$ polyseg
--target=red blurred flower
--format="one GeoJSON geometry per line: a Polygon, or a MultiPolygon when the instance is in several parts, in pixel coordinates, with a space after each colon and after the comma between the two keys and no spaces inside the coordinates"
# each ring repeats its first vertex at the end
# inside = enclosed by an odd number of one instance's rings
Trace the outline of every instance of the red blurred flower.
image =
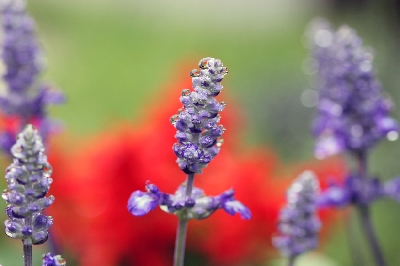
{"type": "MultiPolygon", "coordinates": [[[[48,211],[56,218],[53,232],[61,246],[70,252],[78,261],[80,265],[148,265],[155,266],[172,265],[177,218],[159,210],[154,211],[143,217],[134,217],[126,209],[127,201],[132,191],[144,189],[145,181],[149,180],[158,186],[162,191],[172,193],[185,179],[185,175],[176,164],[176,158],[172,150],[176,130],[168,122],[171,115],[175,114],[180,106],[178,98],[182,89],[191,86],[189,77],[173,85],[170,90],[160,92],[157,98],[161,100],[152,106],[141,116],[146,118],[137,125],[119,125],[86,141],[80,145],[67,156],[62,156],[54,150],[50,162],[55,170],[53,176],[55,181],[52,185],[51,192],[58,199],[48,211]]],[[[235,197],[251,209],[253,216],[251,221],[244,221],[237,217],[232,217],[223,212],[216,213],[204,221],[190,221],[187,246],[188,253],[204,255],[208,265],[239,265],[239,262],[256,262],[265,259],[271,247],[271,236],[275,230],[276,220],[279,209],[285,201],[284,193],[291,180],[278,178],[281,167],[272,151],[258,150],[240,150],[238,143],[238,132],[236,127],[241,122],[239,112],[231,107],[233,101],[228,99],[226,88],[221,95],[229,104],[222,114],[222,123],[228,130],[224,135],[225,143],[220,153],[205,170],[203,174],[195,177],[195,185],[204,189],[208,195],[215,195],[234,186],[236,192],[235,197]]],[[[314,162],[308,169],[314,170],[323,177],[331,173],[341,177],[343,168],[339,165],[325,165],[320,171],[314,162]]],[[[189,74],[190,68],[185,70],[189,74]]]]}

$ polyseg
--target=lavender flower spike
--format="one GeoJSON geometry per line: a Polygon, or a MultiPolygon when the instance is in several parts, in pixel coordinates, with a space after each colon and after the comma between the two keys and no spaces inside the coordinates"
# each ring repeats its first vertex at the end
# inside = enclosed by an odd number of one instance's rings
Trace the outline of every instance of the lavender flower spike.
{"type": "Polygon", "coordinates": [[[316,213],[317,209],[316,201],[319,190],[319,183],[314,173],[310,171],[305,171],[295,179],[293,183],[287,192],[287,206],[280,211],[278,228],[281,235],[273,238],[273,243],[275,247],[279,249],[284,256],[288,257],[292,264],[295,257],[309,250],[316,248],[318,243],[317,236],[321,226],[320,221],[316,213]]]}
{"type": "Polygon", "coordinates": [[[46,242],[48,238],[48,229],[53,223],[52,217],[41,214],[42,210],[51,205],[54,201],[54,196],[45,197],[52,182],[51,175],[52,169],[47,160],[41,138],[31,124],[27,125],[23,131],[18,135],[16,144],[11,149],[14,159],[13,163],[7,168],[5,177],[8,184],[8,190],[5,190],[2,195],[3,199],[9,204],[6,208],[6,213],[10,219],[5,221],[5,231],[6,235],[12,238],[21,239],[24,246],[25,265],[31,265],[32,249],[32,244],[37,245],[46,242]]]}
{"type": "Polygon", "coordinates": [[[185,219],[198,219],[198,220],[207,218],[217,210],[222,209],[229,214],[232,215],[239,213],[243,219],[251,219],[251,211],[244,205],[235,199],[233,189],[228,190],[217,196],[206,196],[203,190],[193,186],[191,197],[186,197],[186,183],[183,183],[174,194],[168,194],[161,192],[157,186],[153,184],[147,183],[146,188],[147,192],[137,191],[132,193],[128,202],[128,209],[130,213],[136,216],[141,216],[146,214],[153,210],[158,206],[166,212],[180,216],[185,216],[185,219]]]}
{"type": "Polygon", "coordinates": [[[2,17],[3,37],[1,57],[5,65],[6,71],[2,77],[8,89],[0,97],[0,108],[3,114],[17,121],[22,125],[14,131],[10,132],[3,132],[0,136],[0,145],[7,153],[14,143],[15,135],[28,123],[35,123],[41,136],[45,140],[49,132],[57,130],[58,124],[46,117],[46,108],[48,104],[61,104],[64,100],[64,96],[60,91],[53,89],[49,86],[38,81],[38,77],[44,68],[42,52],[35,35],[35,24],[33,20],[26,12],[26,0],[0,0],[0,10],[2,17]]]}
{"type": "Polygon", "coordinates": [[[372,65],[373,55],[371,50],[363,47],[362,39],[358,37],[355,31],[347,26],[340,27],[336,32],[331,29],[329,23],[318,21],[313,24],[310,34],[314,66],[317,73],[317,87],[319,91],[319,100],[317,106],[317,115],[313,127],[313,133],[317,139],[315,150],[315,156],[320,159],[344,151],[358,152],[368,149],[380,140],[386,137],[390,140],[397,140],[399,128],[398,124],[389,114],[394,104],[384,97],[382,87],[376,76],[372,65]]]}
{"type": "Polygon", "coordinates": [[[180,98],[183,108],[179,109],[177,114],[172,116],[170,121],[178,131],[175,136],[178,142],[174,144],[173,149],[178,158],[177,162],[180,168],[187,174],[201,173],[208,164],[218,153],[223,143],[222,133],[226,130],[222,125],[218,124],[220,120],[219,112],[223,110],[225,106],[225,102],[218,102],[214,97],[218,95],[223,87],[220,82],[228,72],[227,68],[223,66],[222,62],[218,59],[208,57],[200,60],[199,64],[200,70],[194,68],[190,74],[192,78],[192,86],[194,91],[187,89],[183,90],[180,98]]]}
{"type": "Polygon", "coordinates": [[[42,256],[42,266],[64,266],[66,265],[66,261],[59,255],[55,255],[55,256],[50,253],[47,253],[42,256]]]}

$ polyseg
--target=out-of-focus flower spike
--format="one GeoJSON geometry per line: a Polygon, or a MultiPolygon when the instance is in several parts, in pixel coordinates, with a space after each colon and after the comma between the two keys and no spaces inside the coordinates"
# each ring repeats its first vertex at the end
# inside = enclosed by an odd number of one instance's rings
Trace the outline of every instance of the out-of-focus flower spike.
{"type": "Polygon", "coordinates": [[[13,126],[6,125],[0,137],[0,146],[8,155],[10,146],[14,144],[13,140],[20,131],[29,123],[35,125],[45,142],[50,131],[51,123],[47,116],[47,107],[50,105],[63,103],[65,99],[61,91],[51,88],[50,86],[39,81],[38,78],[44,68],[42,51],[36,37],[34,20],[29,16],[26,10],[26,0],[2,0],[0,3],[0,9],[2,20],[3,35],[1,56],[5,66],[5,73],[2,78],[6,84],[7,90],[0,97],[0,108],[2,112],[2,118],[13,118],[13,126]]]}
{"type": "Polygon", "coordinates": [[[282,209],[279,215],[279,221],[278,228],[281,235],[273,238],[273,243],[275,247],[279,249],[284,256],[292,258],[317,247],[318,241],[318,233],[321,227],[321,224],[316,212],[317,210],[317,197],[320,191],[318,179],[312,171],[306,171],[296,178],[287,192],[287,203],[286,207],[282,209]]]}
{"type": "Polygon", "coordinates": [[[372,63],[374,55],[371,49],[364,47],[361,38],[357,36],[356,31],[347,26],[343,26],[334,32],[328,22],[319,19],[312,23],[308,35],[310,42],[312,57],[312,73],[316,73],[316,89],[318,89],[319,97],[317,105],[317,114],[313,127],[313,133],[316,138],[315,156],[320,159],[345,151],[359,152],[370,148],[381,139],[386,138],[393,140],[397,139],[399,130],[398,122],[389,115],[393,105],[384,95],[382,87],[376,76],[372,63]]]}

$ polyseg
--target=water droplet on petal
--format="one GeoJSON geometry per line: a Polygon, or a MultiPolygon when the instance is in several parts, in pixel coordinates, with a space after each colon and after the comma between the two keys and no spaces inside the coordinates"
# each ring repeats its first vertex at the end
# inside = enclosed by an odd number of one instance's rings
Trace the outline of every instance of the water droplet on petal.
{"type": "Polygon", "coordinates": [[[179,116],[176,114],[172,116],[171,115],[170,122],[172,125],[175,125],[178,120],[179,120],[179,116]]]}
{"type": "Polygon", "coordinates": [[[221,129],[223,133],[226,131],[226,128],[222,125],[217,126],[221,129]]]}
{"type": "Polygon", "coordinates": [[[52,174],[53,170],[50,164],[48,164],[44,166],[43,170],[43,174],[48,177],[52,174]]]}
{"type": "Polygon", "coordinates": [[[66,264],[66,260],[64,258],[60,257],[56,259],[58,260],[57,261],[58,265],[63,266],[67,265],[66,264]]]}
{"type": "Polygon", "coordinates": [[[220,138],[217,138],[216,146],[219,148],[221,148],[222,144],[223,146],[224,140],[222,137],[218,137],[220,138]]]}
{"type": "Polygon", "coordinates": [[[200,75],[200,70],[196,69],[192,69],[194,70],[191,70],[190,75],[192,77],[199,77],[200,75]]]}
{"type": "Polygon", "coordinates": [[[3,189],[2,198],[6,201],[8,201],[10,193],[6,188],[4,191],[3,189]]]}
{"type": "Polygon", "coordinates": [[[185,109],[183,108],[179,108],[181,109],[178,109],[177,113],[178,111],[178,115],[179,114],[185,111],[185,109]]]}
{"type": "Polygon", "coordinates": [[[207,69],[208,67],[208,60],[209,59],[206,58],[202,59],[199,63],[199,67],[202,69],[207,69]]]}
{"type": "Polygon", "coordinates": [[[183,89],[181,93],[182,96],[189,96],[191,92],[189,89],[183,89]]]}
{"type": "Polygon", "coordinates": [[[229,71],[227,67],[222,67],[220,71],[221,74],[225,75],[229,73],[229,71]]]}

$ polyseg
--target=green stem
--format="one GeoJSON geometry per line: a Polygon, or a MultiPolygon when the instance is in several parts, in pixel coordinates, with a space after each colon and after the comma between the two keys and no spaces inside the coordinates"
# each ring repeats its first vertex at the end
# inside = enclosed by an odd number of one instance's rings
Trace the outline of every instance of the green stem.
{"type": "MultiPolygon", "coordinates": [[[[370,245],[375,263],[378,266],[386,266],[383,255],[378,242],[372,223],[370,216],[370,211],[369,204],[357,203],[356,207],[360,215],[361,225],[364,230],[366,236],[370,245]]],[[[368,189],[367,170],[367,155],[365,151],[364,152],[360,152],[356,154],[359,169],[358,170],[360,177],[362,180],[362,192],[365,196],[366,191],[364,189],[368,189]]]]}
{"type": "Polygon", "coordinates": [[[290,256],[288,259],[288,266],[294,266],[294,263],[296,256],[290,256]]]}
{"type": "MultiPolygon", "coordinates": [[[[176,241],[175,245],[174,262],[174,266],[183,266],[184,264],[185,246],[186,242],[187,228],[188,222],[187,215],[187,211],[188,210],[184,209],[179,217],[179,221],[177,231],[176,241]]],[[[194,180],[194,174],[190,174],[187,176],[186,187],[186,197],[190,197],[192,193],[193,186],[194,180]]]]}

